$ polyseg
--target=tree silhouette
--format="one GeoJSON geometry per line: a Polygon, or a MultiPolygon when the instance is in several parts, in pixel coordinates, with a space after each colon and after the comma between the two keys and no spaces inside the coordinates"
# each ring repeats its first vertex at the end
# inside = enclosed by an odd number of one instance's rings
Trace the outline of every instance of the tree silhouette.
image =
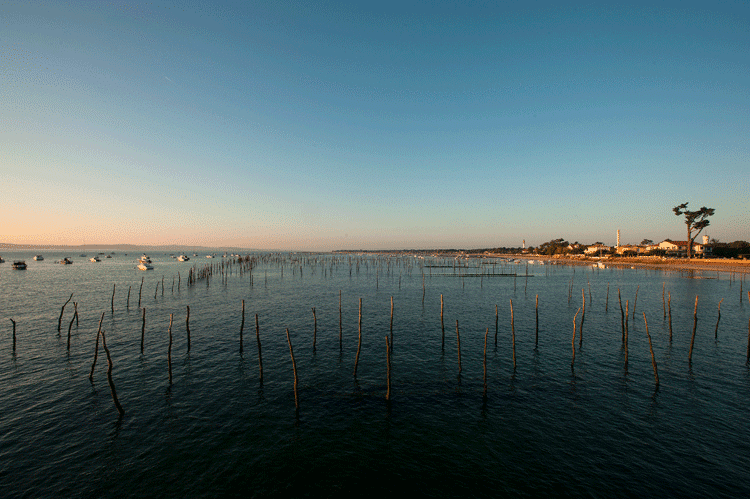
{"type": "Polygon", "coordinates": [[[713,208],[702,207],[696,211],[689,211],[687,208],[688,202],[686,202],[673,208],[673,211],[676,216],[684,215],[687,228],[687,255],[688,261],[691,257],[691,253],[694,240],[699,235],[702,230],[710,224],[708,217],[713,215],[715,211],[713,208]],[[698,231],[693,234],[693,231],[698,231]]]}

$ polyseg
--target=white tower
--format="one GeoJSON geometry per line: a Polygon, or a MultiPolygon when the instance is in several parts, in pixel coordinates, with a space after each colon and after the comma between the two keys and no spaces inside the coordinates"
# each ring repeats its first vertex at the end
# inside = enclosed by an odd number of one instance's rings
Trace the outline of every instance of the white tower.
{"type": "Polygon", "coordinates": [[[708,245],[709,241],[709,236],[707,235],[703,235],[702,237],[703,245],[708,245]]]}
{"type": "Polygon", "coordinates": [[[620,231],[621,230],[617,229],[617,246],[619,249],[620,245],[620,231]]]}
{"type": "Polygon", "coordinates": [[[523,249],[525,249],[525,239],[523,239],[523,249]]]}

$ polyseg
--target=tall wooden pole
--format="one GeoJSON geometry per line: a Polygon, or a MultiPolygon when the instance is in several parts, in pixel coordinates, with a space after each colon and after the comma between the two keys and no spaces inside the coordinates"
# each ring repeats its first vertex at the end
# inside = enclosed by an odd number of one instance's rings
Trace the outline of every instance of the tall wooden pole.
{"type": "Polygon", "coordinates": [[[719,338],[718,337],[718,329],[719,323],[721,316],[721,304],[723,301],[723,297],[718,304],[718,313],[716,325],[715,330],[715,339],[719,338]]]}
{"type": "Polygon", "coordinates": [[[510,299],[511,324],[512,338],[512,350],[513,362],[514,372],[516,369],[516,357],[515,338],[514,317],[514,313],[512,299],[510,299]]]}
{"type": "Polygon", "coordinates": [[[649,332],[648,325],[645,312],[643,312],[644,321],[649,342],[649,346],[651,355],[652,364],[654,372],[655,380],[656,387],[658,388],[659,384],[659,380],[655,358],[652,345],[651,337],[649,332]]]}
{"type": "Polygon", "coordinates": [[[99,326],[97,332],[95,347],[94,359],[92,365],[89,377],[90,380],[93,380],[93,376],[94,370],[97,360],[98,355],[98,351],[99,337],[101,333],[101,328],[104,315],[103,311],[99,322],[99,326]]]}
{"type": "Polygon", "coordinates": [[[105,333],[101,330],[102,344],[105,351],[108,363],[108,368],[107,375],[108,381],[115,406],[120,416],[120,417],[124,416],[124,410],[121,405],[118,399],[114,383],[112,378],[112,374],[113,364],[111,358],[110,353],[106,345],[105,333]]]}
{"type": "Polygon", "coordinates": [[[459,323],[457,319],[456,322],[456,329],[457,341],[458,363],[458,367],[459,375],[460,375],[462,371],[461,356],[460,337],[459,330],[459,323]]]}
{"type": "Polygon", "coordinates": [[[58,326],[57,328],[59,334],[61,331],[61,322],[64,312],[64,310],[67,304],[71,301],[73,294],[72,292],[69,298],[63,305],[61,309],[61,311],[58,322],[58,326]]]}
{"type": "Polygon", "coordinates": [[[186,322],[187,344],[187,350],[188,354],[190,352],[191,344],[191,333],[189,324],[190,314],[190,309],[189,305],[185,307],[187,307],[186,318],[186,322]]]}
{"type": "Polygon", "coordinates": [[[697,313],[698,299],[698,295],[696,295],[694,311],[694,325],[691,338],[691,343],[689,353],[689,364],[692,360],[692,355],[694,344],[695,337],[697,326],[697,313]]]}
{"type": "Polygon", "coordinates": [[[142,355],[144,349],[145,329],[146,308],[144,306],[142,309],[142,326],[141,347],[141,353],[142,355]]]}
{"type": "Polygon", "coordinates": [[[13,348],[13,352],[15,352],[16,348],[16,321],[12,319],[8,319],[12,322],[12,332],[13,348]]]}
{"type": "Polygon", "coordinates": [[[289,331],[290,330],[286,329],[286,334],[293,366],[294,378],[294,387],[295,403],[295,407],[298,411],[299,408],[298,387],[298,378],[295,358],[294,357],[292,344],[290,338],[289,331]]]}

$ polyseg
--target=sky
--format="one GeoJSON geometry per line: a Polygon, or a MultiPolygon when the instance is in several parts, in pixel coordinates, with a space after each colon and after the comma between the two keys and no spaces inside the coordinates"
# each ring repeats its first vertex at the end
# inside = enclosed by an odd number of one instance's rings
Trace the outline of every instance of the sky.
{"type": "Polygon", "coordinates": [[[623,243],[686,238],[686,224],[671,209],[684,202],[716,209],[706,234],[725,242],[750,239],[750,1],[617,2],[515,1],[482,2],[230,1],[0,1],[0,243],[187,245],[321,251],[340,249],[433,248],[488,248],[537,244],[561,237],[570,241],[615,243],[620,228],[623,243]]]}

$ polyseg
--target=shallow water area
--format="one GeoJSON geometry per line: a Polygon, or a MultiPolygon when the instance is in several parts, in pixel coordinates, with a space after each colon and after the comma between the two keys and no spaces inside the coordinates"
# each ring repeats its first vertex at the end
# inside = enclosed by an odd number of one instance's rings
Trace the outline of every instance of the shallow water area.
{"type": "Polygon", "coordinates": [[[360,255],[255,254],[245,263],[231,257],[178,262],[167,254],[152,254],[154,271],[136,270],[137,253],[115,254],[96,263],[74,255],[49,252],[41,263],[30,260],[34,253],[8,252],[0,269],[0,483],[5,497],[222,496],[336,496],[393,491],[435,496],[546,495],[628,497],[738,497],[750,495],[749,397],[747,281],[727,274],[674,272],[484,261],[360,255]],[[126,415],[118,418],[107,381],[107,360],[100,344],[93,382],[89,378],[101,316],[113,364],[112,377],[126,415]],[[298,374],[299,410],[295,409],[294,378],[286,329],[293,345],[298,374]],[[386,342],[392,339],[391,397],[388,401],[386,342]],[[211,276],[188,284],[189,270],[200,271],[212,264],[211,276]],[[643,312],[647,318],[659,380],[656,386],[643,312]],[[259,379],[256,313],[262,348],[263,380],[259,379]],[[362,340],[356,376],[360,297],[362,301],[362,340]],[[622,339],[625,302],[629,312],[627,349],[622,339]],[[699,296],[696,332],[690,360],[695,297],[699,296]],[[27,271],[10,269],[13,258],[26,259],[27,271]],[[168,364],[170,314],[172,318],[171,383],[168,364]],[[190,306],[190,352],[187,348],[186,307],[190,306]],[[11,317],[16,323],[16,348],[13,352],[11,317]],[[146,317],[143,354],[141,344],[143,309],[146,317]],[[73,265],[55,264],[64,256],[71,256],[73,265]],[[485,332],[487,390],[483,380],[485,332]],[[58,325],[61,307],[71,298],[58,325]]]}

